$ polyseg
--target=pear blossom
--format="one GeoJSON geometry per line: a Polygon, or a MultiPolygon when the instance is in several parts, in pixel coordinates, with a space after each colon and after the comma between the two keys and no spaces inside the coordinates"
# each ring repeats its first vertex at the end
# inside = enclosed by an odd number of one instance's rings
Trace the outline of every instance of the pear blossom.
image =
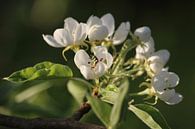
{"type": "Polygon", "coordinates": [[[168,50],[160,50],[156,52],[155,52],[147,59],[149,67],[154,74],[155,72],[155,74],[161,71],[164,67],[168,61],[170,57],[170,54],[168,50]]]}
{"type": "Polygon", "coordinates": [[[94,58],[90,58],[90,57],[87,53],[87,52],[81,49],[82,50],[77,51],[74,57],[74,61],[76,65],[80,70],[81,74],[87,79],[89,80],[91,79],[95,79],[104,75],[106,71],[110,68],[113,62],[113,58],[111,54],[108,51],[106,47],[101,46],[97,46],[93,48],[94,58]]]}
{"type": "Polygon", "coordinates": [[[122,22],[119,26],[115,32],[114,33],[115,27],[115,21],[113,16],[111,15],[113,14],[108,13],[104,15],[101,18],[103,25],[105,25],[107,27],[108,31],[108,36],[106,38],[107,41],[111,41],[114,45],[118,45],[125,41],[125,40],[127,37],[130,30],[130,23],[128,22],[122,22]]]}
{"type": "Polygon", "coordinates": [[[121,44],[127,37],[130,30],[130,23],[128,22],[122,22],[116,31],[115,30],[115,25],[114,17],[109,13],[108,13],[99,18],[96,16],[92,16],[88,19],[87,24],[88,31],[87,32],[89,40],[105,40],[110,41],[115,45],[121,44]],[[113,32],[115,31],[115,33],[113,32]]]}
{"type": "Polygon", "coordinates": [[[151,35],[151,31],[149,27],[144,26],[144,27],[137,28],[134,33],[134,35],[138,37],[140,40],[142,44],[138,45],[136,48],[136,56],[134,56],[138,59],[146,59],[155,51],[154,42],[154,41],[151,35]]]}
{"type": "Polygon", "coordinates": [[[179,83],[179,79],[178,75],[172,72],[168,72],[168,71],[163,70],[161,71],[152,78],[152,83],[151,83],[154,90],[155,90],[156,94],[158,97],[158,98],[162,100],[166,103],[170,105],[173,105],[178,103],[182,101],[183,97],[181,94],[175,92],[175,89],[172,88],[176,87],[179,83]]]}
{"type": "Polygon", "coordinates": [[[86,24],[82,23],[79,23],[74,19],[70,17],[64,20],[64,28],[60,28],[55,30],[52,37],[52,35],[42,35],[44,40],[51,46],[54,47],[58,48],[62,47],[66,47],[70,45],[78,45],[83,42],[86,38],[86,28],[87,28],[86,24]]]}

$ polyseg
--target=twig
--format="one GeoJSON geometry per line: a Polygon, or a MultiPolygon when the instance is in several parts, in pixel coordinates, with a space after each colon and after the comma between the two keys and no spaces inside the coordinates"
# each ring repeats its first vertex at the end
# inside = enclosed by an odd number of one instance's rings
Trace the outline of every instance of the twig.
{"type": "Polygon", "coordinates": [[[9,116],[1,114],[0,115],[0,125],[3,126],[12,128],[23,129],[106,129],[105,127],[93,124],[86,123],[82,123],[77,120],[80,120],[82,116],[88,112],[89,112],[90,108],[91,108],[89,104],[85,103],[80,107],[80,109],[75,112],[71,118],[64,119],[50,118],[39,118],[29,119],[21,118],[13,116],[9,116]]]}
{"type": "Polygon", "coordinates": [[[90,111],[91,107],[88,103],[83,103],[79,109],[72,115],[71,119],[78,121],[84,116],[82,115],[84,115],[90,111]]]}

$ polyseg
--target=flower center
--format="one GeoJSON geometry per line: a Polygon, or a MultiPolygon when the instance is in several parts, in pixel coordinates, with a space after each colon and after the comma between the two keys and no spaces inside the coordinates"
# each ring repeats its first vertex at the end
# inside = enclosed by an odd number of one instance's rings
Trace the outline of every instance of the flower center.
{"type": "Polygon", "coordinates": [[[94,69],[98,63],[103,61],[105,59],[101,58],[99,59],[95,56],[93,56],[91,62],[88,62],[89,66],[90,64],[91,69],[94,69]]]}

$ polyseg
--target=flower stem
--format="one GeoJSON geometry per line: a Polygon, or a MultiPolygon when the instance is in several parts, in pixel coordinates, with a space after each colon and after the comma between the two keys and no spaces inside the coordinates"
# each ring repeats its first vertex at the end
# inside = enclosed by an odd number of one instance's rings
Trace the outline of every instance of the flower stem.
{"type": "Polygon", "coordinates": [[[137,42],[136,42],[133,40],[127,40],[122,47],[120,52],[113,65],[112,70],[113,71],[112,74],[116,74],[120,69],[122,67],[125,60],[125,58],[128,52],[137,46],[137,42]]]}

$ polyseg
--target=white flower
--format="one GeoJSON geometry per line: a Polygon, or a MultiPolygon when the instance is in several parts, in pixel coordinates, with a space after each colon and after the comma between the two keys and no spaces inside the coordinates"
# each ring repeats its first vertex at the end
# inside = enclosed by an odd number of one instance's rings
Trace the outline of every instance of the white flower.
{"type": "Polygon", "coordinates": [[[127,37],[130,30],[130,23],[128,22],[122,22],[118,28],[115,32],[114,34],[115,27],[115,23],[114,18],[110,13],[103,15],[101,18],[103,25],[105,25],[107,27],[108,31],[108,37],[107,35],[106,40],[111,41],[113,41],[111,42],[115,45],[118,45],[125,41],[125,40],[127,37]]]}
{"type": "Polygon", "coordinates": [[[109,13],[104,15],[100,18],[96,17],[97,16],[92,16],[88,19],[87,24],[88,31],[87,32],[89,40],[104,40],[110,41],[115,45],[117,45],[121,43],[127,38],[130,28],[130,23],[128,22],[122,22],[114,34],[115,26],[115,22],[113,16],[109,13]]]}
{"type": "Polygon", "coordinates": [[[56,29],[53,34],[53,36],[49,35],[43,35],[44,40],[50,45],[50,46],[59,48],[61,47],[65,47],[71,45],[77,45],[83,42],[85,39],[87,35],[86,34],[86,24],[82,23],[79,23],[74,19],[70,17],[64,20],[64,28],[56,29]]]}
{"type": "Polygon", "coordinates": [[[168,61],[170,57],[170,54],[168,50],[160,50],[156,52],[155,52],[147,59],[149,67],[152,71],[152,72],[156,74],[157,73],[161,71],[168,61]]]}
{"type": "Polygon", "coordinates": [[[105,47],[101,46],[96,46],[95,48],[94,46],[93,52],[95,57],[91,59],[87,53],[83,50],[80,50],[75,54],[74,61],[76,65],[80,70],[80,71],[85,78],[88,79],[94,79],[100,77],[105,74],[105,73],[111,66],[113,62],[113,58],[111,54],[109,53],[105,47]]]}
{"type": "Polygon", "coordinates": [[[155,91],[157,96],[166,103],[170,105],[176,104],[182,101],[183,97],[183,96],[178,93],[177,94],[173,88],[177,86],[179,83],[179,79],[178,75],[172,72],[164,71],[162,69],[162,71],[155,75],[152,79],[152,84],[153,88],[155,91]]]}

